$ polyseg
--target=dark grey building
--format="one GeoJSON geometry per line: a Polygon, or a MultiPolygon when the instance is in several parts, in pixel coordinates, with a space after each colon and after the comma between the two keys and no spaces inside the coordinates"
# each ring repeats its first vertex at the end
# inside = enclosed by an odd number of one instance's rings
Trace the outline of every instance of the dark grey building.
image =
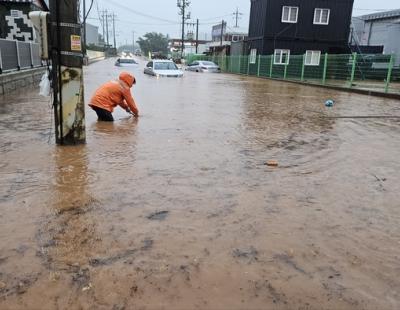
{"type": "Polygon", "coordinates": [[[251,6],[248,45],[249,53],[253,55],[255,54],[268,55],[275,54],[281,61],[286,62],[290,55],[297,54],[307,54],[316,61],[322,53],[344,54],[350,52],[348,43],[353,5],[353,0],[338,0],[334,1],[322,0],[251,0],[251,6]]]}

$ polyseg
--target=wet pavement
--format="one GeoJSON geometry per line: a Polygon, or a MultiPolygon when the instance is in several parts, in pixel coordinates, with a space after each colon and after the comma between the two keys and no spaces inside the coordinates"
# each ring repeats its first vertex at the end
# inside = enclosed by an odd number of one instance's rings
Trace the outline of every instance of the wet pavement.
{"type": "MultiPolygon", "coordinates": [[[[87,109],[87,145],[76,147],[55,147],[50,103],[37,95],[36,90],[0,98],[0,309],[400,309],[400,210],[399,206],[400,119],[372,118],[334,118],[338,116],[400,115],[400,106],[398,101],[232,75],[187,73],[183,79],[159,79],[142,75],[142,65],[131,70],[136,74],[138,83],[133,91],[142,115],[138,120],[128,117],[120,108],[114,115],[117,120],[114,124],[97,123],[94,111],[87,109]],[[337,101],[331,110],[323,105],[329,97],[337,101]],[[279,167],[266,166],[268,160],[277,160],[279,167]]],[[[111,59],[86,67],[86,99],[102,83],[116,77],[120,69],[115,68],[111,59]]]]}

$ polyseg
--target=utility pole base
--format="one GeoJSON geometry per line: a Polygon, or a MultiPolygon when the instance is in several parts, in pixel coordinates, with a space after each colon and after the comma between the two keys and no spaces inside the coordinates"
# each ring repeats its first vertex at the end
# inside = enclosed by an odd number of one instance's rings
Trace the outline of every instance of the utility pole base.
{"type": "MultiPolygon", "coordinates": [[[[59,143],[65,145],[70,145],[83,144],[86,142],[85,123],[85,110],[84,99],[83,76],[83,72],[82,68],[76,68],[61,66],[61,77],[62,87],[61,91],[63,100],[62,105],[62,131],[59,127],[58,133],[63,133],[63,137],[57,137],[59,143]]],[[[58,115],[61,113],[59,105],[58,107],[58,115]]]]}

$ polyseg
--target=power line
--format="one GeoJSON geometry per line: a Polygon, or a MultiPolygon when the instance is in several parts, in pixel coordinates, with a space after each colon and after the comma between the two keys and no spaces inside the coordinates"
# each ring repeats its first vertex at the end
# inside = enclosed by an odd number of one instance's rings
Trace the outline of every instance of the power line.
{"type": "Polygon", "coordinates": [[[137,15],[148,18],[165,22],[174,24],[177,22],[166,19],[154,16],[144,13],[131,9],[131,8],[121,4],[115,1],[111,0],[107,0],[107,2],[114,4],[113,5],[130,12],[137,15]]]}
{"type": "Polygon", "coordinates": [[[218,16],[210,18],[200,18],[200,20],[207,21],[212,20],[216,20],[220,21],[221,19],[222,18],[231,16],[233,14],[225,14],[227,15],[218,16]]]}

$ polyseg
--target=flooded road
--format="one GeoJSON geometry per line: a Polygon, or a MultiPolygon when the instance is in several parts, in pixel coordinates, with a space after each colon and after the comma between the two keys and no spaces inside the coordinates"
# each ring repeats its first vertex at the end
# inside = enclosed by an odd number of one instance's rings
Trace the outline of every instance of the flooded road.
{"type": "MultiPolygon", "coordinates": [[[[138,82],[133,91],[142,115],[138,120],[127,118],[123,109],[116,110],[114,124],[97,123],[94,111],[87,109],[87,145],[76,147],[55,147],[50,104],[34,91],[0,98],[0,309],[400,309],[400,177],[400,119],[333,118],[335,116],[400,115],[400,106],[398,101],[239,76],[187,73],[183,79],[157,79],[144,75],[140,66],[132,70],[138,82]],[[337,101],[331,110],[323,105],[329,97],[337,101]],[[264,165],[269,160],[278,160],[278,168],[264,165]]],[[[111,59],[86,67],[86,101],[100,84],[119,75],[111,59]]]]}

